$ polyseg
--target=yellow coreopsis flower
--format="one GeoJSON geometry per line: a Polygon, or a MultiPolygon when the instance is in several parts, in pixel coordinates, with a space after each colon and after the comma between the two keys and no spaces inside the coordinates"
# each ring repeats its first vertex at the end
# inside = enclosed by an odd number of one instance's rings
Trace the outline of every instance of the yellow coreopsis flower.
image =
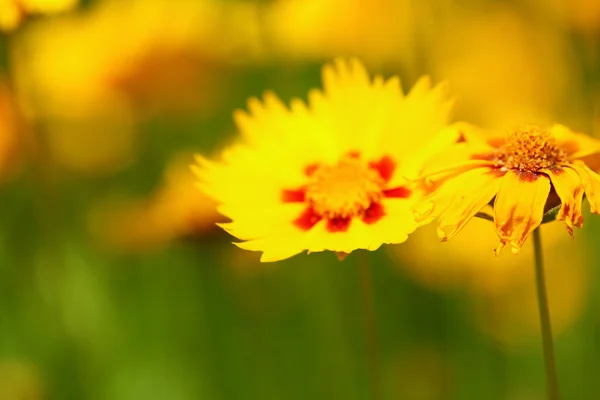
{"type": "Polygon", "coordinates": [[[18,27],[27,14],[51,14],[65,11],[73,8],[78,2],[78,0],[0,0],[0,30],[10,31],[18,27]]]}
{"type": "Polygon", "coordinates": [[[244,242],[237,244],[240,248],[263,252],[261,261],[277,261],[305,251],[314,252],[329,250],[340,253],[349,253],[357,249],[376,250],[382,243],[401,243],[418,226],[410,210],[419,194],[409,187],[407,177],[414,176],[418,168],[418,161],[426,152],[422,144],[446,125],[452,103],[447,99],[445,84],[432,88],[428,79],[420,79],[407,96],[403,95],[397,78],[386,80],[378,76],[372,79],[359,61],[339,61],[323,68],[324,89],[310,92],[308,105],[299,100],[293,100],[289,109],[273,94],[266,94],[263,102],[253,99],[249,101],[249,112],[238,111],[234,116],[243,136],[240,142],[224,151],[221,160],[214,162],[200,156],[194,170],[201,182],[200,187],[220,203],[219,211],[232,220],[221,227],[244,242]]]}
{"type": "Polygon", "coordinates": [[[569,233],[573,235],[573,227],[582,227],[582,200],[585,192],[593,213],[600,213],[600,176],[594,171],[600,152],[600,142],[588,136],[574,132],[564,126],[556,124],[548,128],[535,125],[528,125],[515,128],[506,135],[488,134],[470,125],[461,124],[456,127],[456,142],[447,153],[439,156],[449,162],[449,166],[438,169],[439,163],[431,170],[424,173],[422,180],[425,184],[434,184],[436,188],[415,210],[419,221],[438,219],[438,232],[444,241],[453,237],[478,213],[493,201],[493,217],[500,245],[496,250],[497,255],[506,244],[511,244],[513,253],[517,254],[527,238],[542,222],[546,212],[560,205],[556,220],[565,221],[569,233]]]}

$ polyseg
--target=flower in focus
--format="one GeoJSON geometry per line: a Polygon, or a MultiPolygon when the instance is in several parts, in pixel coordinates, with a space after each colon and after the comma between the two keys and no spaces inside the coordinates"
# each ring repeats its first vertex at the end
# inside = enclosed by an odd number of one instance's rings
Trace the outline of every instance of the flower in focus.
{"type": "Polygon", "coordinates": [[[310,252],[329,251],[348,253],[356,249],[376,250],[382,243],[401,243],[418,226],[410,210],[419,193],[408,187],[408,177],[416,176],[421,160],[429,152],[422,144],[446,125],[453,102],[447,99],[445,85],[431,86],[428,79],[422,78],[405,97],[396,78],[386,80],[378,76],[372,79],[359,61],[338,61],[323,68],[323,89],[310,92],[308,106],[300,100],[293,100],[289,109],[273,94],[266,94],[263,102],[253,99],[249,101],[249,112],[236,112],[235,118],[243,139],[224,151],[220,161],[210,161],[200,156],[194,170],[200,181],[200,187],[220,204],[219,211],[232,220],[221,227],[244,242],[236,244],[244,249],[264,252],[261,261],[275,261],[287,258],[306,250],[310,252]]]}
{"type": "Polygon", "coordinates": [[[79,0],[0,0],[0,30],[11,31],[17,28],[22,22],[27,15],[37,14],[46,15],[63,12],[74,8],[77,4],[79,0]]]}
{"type": "Polygon", "coordinates": [[[175,240],[188,236],[204,233],[212,229],[219,218],[214,202],[194,187],[195,179],[188,166],[190,154],[175,157],[168,166],[165,171],[163,184],[147,198],[121,201],[104,202],[92,211],[90,219],[90,229],[100,242],[115,250],[143,250],[154,249],[175,240]]]}
{"type": "Polygon", "coordinates": [[[600,177],[595,171],[600,151],[600,142],[585,135],[576,133],[561,125],[554,125],[550,128],[534,125],[528,125],[515,128],[506,135],[487,134],[468,124],[456,124],[457,142],[445,153],[435,158],[449,161],[449,165],[439,169],[439,163],[431,170],[426,168],[421,181],[426,185],[433,185],[437,188],[415,208],[417,219],[421,221],[437,218],[438,234],[446,241],[453,237],[478,213],[493,201],[493,217],[500,244],[496,249],[497,255],[507,243],[511,246],[513,253],[517,254],[527,238],[542,222],[546,212],[560,205],[556,219],[565,222],[568,231],[572,236],[574,227],[581,227],[583,223],[582,210],[582,200],[585,192],[593,213],[600,213],[600,177]]]}

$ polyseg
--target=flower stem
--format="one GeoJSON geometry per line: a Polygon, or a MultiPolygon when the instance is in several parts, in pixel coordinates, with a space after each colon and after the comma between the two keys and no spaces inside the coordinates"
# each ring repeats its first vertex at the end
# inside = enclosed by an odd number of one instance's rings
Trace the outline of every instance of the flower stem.
{"type": "Polygon", "coordinates": [[[548,398],[551,400],[559,400],[559,395],[555,361],[551,326],[544,272],[540,229],[538,226],[533,233],[533,237],[535,260],[535,266],[536,282],[539,312],[542,337],[543,351],[547,382],[548,398]]]}
{"type": "Polygon", "coordinates": [[[375,315],[372,276],[371,269],[366,252],[361,252],[364,254],[359,254],[359,275],[363,305],[365,340],[370,378],[370,382],[371,396],[372,400],[377,400],[382,399],[379,364],[379,349],[375,315]]]}

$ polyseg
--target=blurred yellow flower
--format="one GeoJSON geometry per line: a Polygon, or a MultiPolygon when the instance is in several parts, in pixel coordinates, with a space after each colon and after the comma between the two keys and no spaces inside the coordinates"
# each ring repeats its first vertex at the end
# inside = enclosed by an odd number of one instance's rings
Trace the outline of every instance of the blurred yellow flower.
{"type": "Polygon", "coordinates": [[[454,164],[436,171],[430,171],[422,178],[425,182],[438,180],[439,187],[416,207],[417,220],[424,221],[438,218],[438,232],[445,242],[455,236],[470,220],[493,200],[495,226],[500,243],[496,250],[497,255],[506,244],[511,244],[513,253],[517,254],[527,238],[542,222],[544,213],[560,204],[556,219],[565,222],[569,233],[573,235],[573,227],[582,227],[582,199],[585,191],[593,213],[600,213],[600,176],[585,163],[596,166],[600,155],[600,142],[585,135],[576,133],[561,125],[554,125],[550,128],[533,125],[517,127],[505,135],[489,134],[467,124],[456,124],[457,143],[447,151],[454,164]]]}
{"type": "Polygon", "coordinates": [[[429,65],[435,76],[439,76],[451,82],[453,88],[460,96],[457,106],[457,117],[482,125],[508,128],[524,121],[543,121],[550,122],[558,116],[572,118],[570,113],[578,110],[578,67],[575,62],[576,58],[569,46],[565,36],[534,19],[527,19],[508,6],[496,2],[493,7],[480,7],[475,11],[457,7],[444,14],[445,19],[429,31],[428,49],[429,65]]]}
{"type": "Polygon", "coordinates": [[[600,34],[600,2],[587,0],[555,0],[551,1],[543,0],[522,0],[530,5],[539,14],[548,16],[570,27],[576,32],[591,37],[600,34]]]}
{"type": "Polygon", "coordinates": [[[29,118],[42,121],[48,133],[49,148],[60,163],[76,169],[103,171],[117,168],[131,159],[135,142],[135,122],[161,111],[205,113],[214,108],[224,90],[216,90],[228,81],[222,78],[234,63],[243,57],[242,40],[226,20],[229,14],[240,27],[239,32],[252,36],[252,22],[246,28],[242,22],[252,14],[246,9],[230,9],[213,0],[184,0],[173,2],[166,0],[101,1],[86,12],[52,21],[39,21],[16,38],[12,54],[15,82],[22,106],[29,118]]]}
{"type": "Polygon", "coordinates": [[[373,0],[368,2],[357,0],[278,0],[271,3],[266,20],[268,34],[276,52],[287,57],[318,60],[341,56],[361,58],[369,65],[375,65],[407,63],[412,57],[417,23],[415,19],[415,2],[407,0],[373,0]]]}
{"type": "Polygon", "coordinates": [[[0,399],[5,400],[40,400],[45,398],[43,383],[37,369],[33,366],[20,360],[11,360],[5,359],[0,361],[0,399]]]}
{"type": "Polygon", "coordinates": [[[382,243],[402,243],[418,225],[414,220],[411,209],[418,194],[408,187],[407,177],[415,175],[426,149],[424,143],[446,125],[453,102],[447,99],[445,85],[432,88],[427,78],[420,79],[407,96],[403,94],[397,77],[385,81],[380,75],[372,79],[359,61],[338,61],[323,68],[324,91],[311,90],[308,106],[300,100],[293,100],[289,109],[272,93],[265,94],[264,102],[252,98],[249,102],[249,113],[239,111],[234,116],[243,136],[241,142],[223,151],[221,160],[213,162],[198,155],[198,165],[194,169],[203,190],[217,200],[220,212],[232,220],[221,227],[244,242],[236,244],[244,249],[264,252],[261,261],[275,261],[287,258],[306,250],[313,252],[328,250],[347,254],[356,249],[376,250],[382,243]]]}
{"type": "Polygon", "coordinates": [[[19,164],[22,158],[23,142],[23,133],[20,128],[14,97],[4,79],[0,78],[0,180],[10,175],[19,164]]]}
{"type": "Polygon", "coordinates": [[[95,237],[103,244],[115,250],[134,251],[155,249],[170,242],[188,236],[201,234],[211,230],[219,218],[214,202],[195,188],[195,178],[189,168],[191,154],[183,154],[174,158],[166,168],[162,185],[147,198],[122,201],[105,201],[93,209],[90,216],[90,228],[95,237]]]}
{"type": "MultiPolygon", "coordinates": [[[[451,241],[441,244],[430,240],[436,226],[430,225],[421,228],[411,235],[410,246],[390,246],[390,251],[400,268],[417,281],[433,289],[444,290],[466,289],[475,300],[471,302],[476,323],[496,339],[508,344],[527,337],[536,337],[539,333],[539,320],[536,297],[534,272],[531,263],[533,259],[533,246],[524,246],[519,257],[514,257],[509,254],[501,254],[497,257],[490,257],[490,251],[497,244],[497,237],[489,226],[490,222],[476,218],[465,226],[463,232],[451,241]]],[[[564,234],[563,229],[559,224],[544,224],[543,231],[545,250],[545,269],[554,332],[560,332],[572,324],[583,310],[587,300],[590,262],[585,256],[587,242],[579,240],[574,242],[564,234]]]]}
{"type": "Polygon", "coordinates": [[[0,0],[0,30],[11,31],[18,27],[25,17],[30,14],[50,14],[57,13],[69,10],[77,6],[78,0],[0,0]]]}

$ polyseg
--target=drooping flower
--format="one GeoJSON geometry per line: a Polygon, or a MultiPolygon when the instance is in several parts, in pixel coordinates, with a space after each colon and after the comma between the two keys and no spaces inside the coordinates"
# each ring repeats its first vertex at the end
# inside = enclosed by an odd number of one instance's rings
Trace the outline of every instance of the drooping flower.
{"type": "Polygon", "coordinates": [[[419,194],[409,187],[407,177],[416,176],[420,161],[428,151],[422,144],[446,125],[452,103],[447,99],[445,84],[432,88],[427,78],[420,79],[407,96],[403,95],[397,77],[386,80],[379,76],[372,79],[359,61],[339,61],[323,68],[324,89],[310,92],[308,105],[299,100],[293,100],[289,109],[272,93],[265,94],[263,102],[253,98],[249,102],[249,112],[238,111],[234,117],[243,136],[239,142],[224,151],[220,161],[210,161],[200,156],[194,170],[200,181],[200,187],[220,204],[219,211],[232,221],[221,226],[243,242],[237,244],[240,248],[263,252],[261,261],[275,261],[287,258],[306,250],[313,252],[329,250],[340,253],[349,253],[357,249],[376,250],[382,243],[402,243],[418,225],[414,220],[411,208],[419,194]]]}
{"type": "Polygon", "coordinates": [[[436,189],[415,208],[418,220],[423,221],[437,218],[438,232],[445,242],[456,235],[472,218],[493,201],[493,217],[500,244],[496,249],[496,255],[509,243],[514,254],[518,253],[529,235],[542,223],[545,213],[554,208],[560,206],[555,219],[565,222],[568,231],[572,236],[574,227],[582,227],[582,200],[585,192],[593,213],[600,213],[600,176],[595,171],[600,151],[600,142],[588,136],[574,132],[564,126],[556,124],[549,128],[535,125],[528,125],[515,128],[506,135],[488,134],[468,124],[457,124],[454,132],[457,143],[439,157],[450,164],[442,168],[443,163],[437,162],[434,170],[425,170],[421,182],[436,189]]]}

